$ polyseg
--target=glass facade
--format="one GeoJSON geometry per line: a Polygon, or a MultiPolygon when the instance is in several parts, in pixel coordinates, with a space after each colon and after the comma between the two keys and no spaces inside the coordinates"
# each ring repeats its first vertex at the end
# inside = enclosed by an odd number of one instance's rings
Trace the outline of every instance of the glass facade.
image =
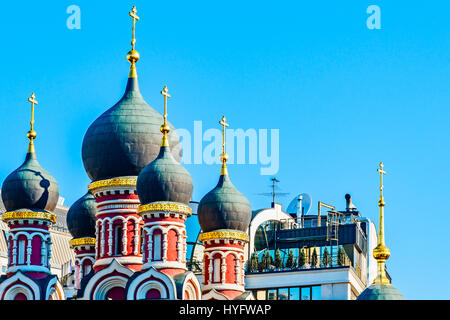
{"type": "Polygon", "coordinates": [[[253,294],[256,300],[321,300],[321,286],[305,286],[303,287],[293,287],[273,288],[257,290],[253,290],[253,294]]]}

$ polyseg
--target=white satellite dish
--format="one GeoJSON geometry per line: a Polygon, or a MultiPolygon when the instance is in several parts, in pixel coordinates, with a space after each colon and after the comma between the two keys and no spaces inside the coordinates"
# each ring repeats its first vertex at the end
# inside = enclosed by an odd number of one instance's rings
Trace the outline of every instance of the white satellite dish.
{"type": "Polygon", "coordinates": [[[287,209],[287,213],[297,215],[297,213],[299,213],[305,215],[310,211],[312,204],[312,200],[311,196],[305,193],[298,194],[289,204],[287,209]],[[301,203],[301,207],[299,211],[299,203],[301,203]]]}

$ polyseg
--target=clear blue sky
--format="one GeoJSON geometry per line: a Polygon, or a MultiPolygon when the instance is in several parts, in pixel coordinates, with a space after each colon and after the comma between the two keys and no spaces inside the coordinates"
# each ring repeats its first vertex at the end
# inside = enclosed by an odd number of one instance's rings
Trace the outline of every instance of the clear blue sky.
{"type": "MultiPolygon", "coordinates": [[[[26,100],[33,90],[39,101],[36,111],[37,150],[39,162],[59,181],[60,191],[68,206],[84,193],[89,182],[81,160],[82,139],[90,123],[120,98],[125,86],[129,65],[124,57],[130,48],[131,24],[128,13],[134,3],[138,8],[137,49],[142,56],[137,66],[142,95],[150,105],[162,113],[161,87],[168,85],[173,97],[170,101],[169,118],[175,127],[192,129],[194,120],[202,120],[204,127],[215,127],[221,115],[226,114],[233,128],[280,129],[280,169],[277,175],[282,190],[291,194],[283,199],[285,207],[297,193],[306,192],[312,196],[316,212],[318,200],[344,208],[344,193],[350,193],[363,215],[378,222],[378,163],[384,160],[386,172],[385,185],[387,243],[393,255],[387,264],[395,286],[409,299],[450,299],[450,285],[448,237],[450,186],[450,112],[449,107],[450,1],[247,1],[162,1],[111,2],[78,0],[51,2],[24,1],[3,3],[0,18],[2,33],[0,100],[2,138],[0,142],[0,177],[1,181],[23,161],[26,152],[30,110],[26,100]],[[81,30],[70,30],[66,27],[67,7],[74,4],[81,8],[81,30]],[[366,8],[373,3],[381,8],[381,30],[368,30],[366,8]]],[[[261,176],[258,165],[229,165],[232,182],[249,198],[253,209],[270,205],[270,199],[258,196],[259,192],[268,192],[269,176],[261,176]]],[[[194,180],[194,199],[198,200],[216,184],[220,169],[218,165],[187,165],[194,180]]]]}

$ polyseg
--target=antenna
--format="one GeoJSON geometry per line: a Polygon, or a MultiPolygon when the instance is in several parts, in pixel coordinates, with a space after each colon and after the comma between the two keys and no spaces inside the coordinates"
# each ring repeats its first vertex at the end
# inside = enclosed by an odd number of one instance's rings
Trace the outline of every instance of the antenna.
{"type": "Polygon", "coordinates": [[[275,177],[274,177],[270,179],[272,182],[272,184],[270,186],[271,189],[272,187],[272,192],[268,193],[260,193],[257,195],[270,196],[272,197],[272,204],[274,205],[276,196],[277,197],[283,197],[288,195],[289,193],[278,192],[278,191],[276,190],[280,188],[275,184],[281,182],[275,177]]]}

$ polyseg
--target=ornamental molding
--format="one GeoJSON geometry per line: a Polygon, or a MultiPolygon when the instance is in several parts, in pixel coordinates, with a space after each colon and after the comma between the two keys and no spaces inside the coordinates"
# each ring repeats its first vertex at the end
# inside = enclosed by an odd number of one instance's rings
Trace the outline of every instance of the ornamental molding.
{"type": "Polygon", "coordinates": [[[25,219],[23,220],[34,219],[39,219],[48,220],[52,222],[53,224],[56,223],[56,217],[53,213],[47,212],[24,211],[23,211],[9,211],[11,212],[6,212],[2,215],[2,219],[5,223],[11,220],[25,219]]]}
{"type": "Polygon", "coordinates": [[[191,215],[192,213],[192,209],[187,205],[181,203],[171,202],[153,202],[148,204],[142,205],[138,207],[137,213],[141,214],[141,215],[148,212],[164,212],[179,213],[187,215],[191,215]]]}
{"type": "Polygon", "coordinates": [[[216,240],[214,239],[222,240],[226,239],[239,240],[247,242],[249,241],[249,236],[245,233],[241,231],[229,230],[217,230],[219,231],[206,232],[199,235],[199,241],[205,242],[211,240],[216,240]]]}
{"type": "Polygon", "coordinates": [[[137,178],[111,178],[113,179],[108,179],[95,181],[90,183],[88,186],[88,190],[91,192],[95,192],[95,190],[100,188],[107,187],[121,187],[125,186],[134,187],[136,186],[137,178]]]}
{"type": "Polygon", "coordinates": [[[95,245],[97,239],[89,237],[84,237],[86,238],[78,238],[70,240],[70,242],[69,243],[72,248],[76,246],[87,245],[95,245]]]}

